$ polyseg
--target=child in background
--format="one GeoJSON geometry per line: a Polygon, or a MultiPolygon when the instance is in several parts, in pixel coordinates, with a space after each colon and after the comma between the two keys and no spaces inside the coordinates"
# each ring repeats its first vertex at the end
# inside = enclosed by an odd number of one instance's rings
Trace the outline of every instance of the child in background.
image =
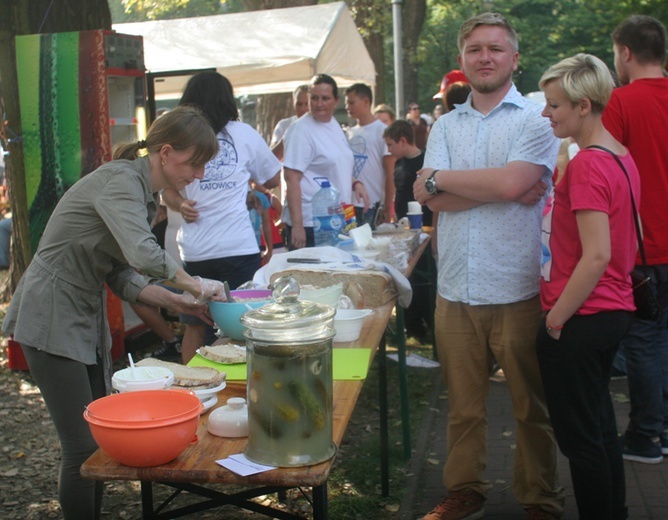
{"type": "Polygon", "coordinates": [[[268,263],[273,253],[272,224],[270,216],[270,211],[271,205],[268,199],[262,192],[249,188],[247,199],[247,205],[251,222],[258,244],[261,248],[261,265],[268,263]]]}

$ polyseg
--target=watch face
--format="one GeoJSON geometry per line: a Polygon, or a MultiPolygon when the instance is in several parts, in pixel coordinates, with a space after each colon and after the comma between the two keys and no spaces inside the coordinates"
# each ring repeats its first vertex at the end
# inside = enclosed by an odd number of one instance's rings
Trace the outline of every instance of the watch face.
{"type": "Polygon", "coordinates": [[[427,191],[430,195],[434,195],[436,192],[435,180],[432,176],[425,181],[425,187],[427,191]]]}

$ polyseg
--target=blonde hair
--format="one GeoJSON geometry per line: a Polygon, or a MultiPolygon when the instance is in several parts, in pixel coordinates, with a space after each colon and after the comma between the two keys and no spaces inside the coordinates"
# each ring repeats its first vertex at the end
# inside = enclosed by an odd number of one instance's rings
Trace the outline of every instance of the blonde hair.
{"type": "Polygon", "coordinates": [[[589,54],[580,53],[574,56],[567,58],[552,66],[544,73],[539,82],[540,89],[544,89],[547,84],[552,81],[557,81],[570,101],[575,104],[586,98],[590,100],[593,113],[602,113],[611,95],[615,83],[609,69],[601,59],[589,54]]]}
{"type": "Polygon", "coordinates": [[[395,112],[389,105],[385,104],[379,104],[374,108],[373,113],[375,115],[378,113],[385,113],[389,115],[392,119],[393,121],[396,120],[396,116],[395,112]]]}
{"type": "Polygon", "coordinates": [[[113,152],[113,159],[125,159],[132,160],[138,157],[141,149],[146,149],[149,154],[158,153],[164,145],[169,144],[176,151],[194,150],[189,163],[196,165],[201,165],[205,164],[215,157],[218,152],[218,140],[209,123],[197,108],[186,106],[179,106],[154,121],[148,131],[145,141],[117,145],[113,152]]]}
{"type": "Polygon", "coordinates": [[[519,49],[518,39],[517,34],[506,18],[504,18],[500,13],[486,12],[470,18],[463,23],[458,34],[458,48],[460,52],[463,50],[465,41],[476,28],[480,26],[497,26],[503,28],[507,33],[509,42],[516,53],[519,49]]]}

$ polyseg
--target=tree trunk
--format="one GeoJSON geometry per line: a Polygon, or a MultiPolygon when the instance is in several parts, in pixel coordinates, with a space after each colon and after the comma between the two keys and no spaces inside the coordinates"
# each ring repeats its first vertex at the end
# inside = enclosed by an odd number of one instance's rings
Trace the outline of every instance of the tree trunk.
{"type": "Polygon", "coordinates": [[[385,86],[386,84],[386,75],[384,51],[384,41],[383,34],[379,33],[375,33],[364,39],[367,49],[375,66],[376,72],[376,82],[374,96],[374,106],[383,103],[387,103],[385,86]]]}
{"type": "MultiPolygon", "coordinates": [[[[404,79],[404,97],[406,104],[418,101],[418,86],[419,82],[418,75],[418,43],[420,35],[426,16],[426,0],[406,0],[403,5],[402,14],[403,36],[403,57],[404,79]]],[[[397,117],[405,117],[405,114],[397,114],[397,117]]],[[[406,107],[399,107],[404,110],[406,107]]]]}
{"type": "Polygon", "coordinates": [[[374,105],[385,102],[385,71],[384,38],[385,29],[391,14],[391,5],[385,0],[346,0],[351,11],[355,24],[359,31],[376,69],[376,82],[374,96],[374,105]]]}
{"type": "Polygon", "coordinates": [[[50,0],[32,0],[28,2],[17,2],[13,0],[0,0],[0,92],[0,103],[4,108],[3,147],[10,153],[6,158],[6,176],[13,220],[12,225],[12,239],[9,282],[0,295],[5,300],[9,299],[31,259],[30,241],[23,150],[20,137],[22,133],[20,118],[18,83],[16,73],[15,36],[24,34],[45,33],[111,28],[111,18],[107,0],[63,0],[55,3],[50,0]]]}
{"type": "Polygon", "coordinates": [[[293,98],[291,93],[274,94],[262,95],[258,97],[256,105],[256,129],[269,144],[275,127],[279,120],[290,116],[294,114],[293,98]]]}

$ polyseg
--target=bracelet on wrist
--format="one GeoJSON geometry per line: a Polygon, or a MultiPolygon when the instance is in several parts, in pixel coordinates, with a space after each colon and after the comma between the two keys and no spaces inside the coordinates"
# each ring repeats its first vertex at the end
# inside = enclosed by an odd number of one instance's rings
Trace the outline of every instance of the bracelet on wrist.
{"type": "Polygon", "coordinates": [[[549,330],[559,331],[563,329],[564,327],[564,325],[558,326],[554,326],[550,324],[546,316],[546,328],[549,330]]]}

